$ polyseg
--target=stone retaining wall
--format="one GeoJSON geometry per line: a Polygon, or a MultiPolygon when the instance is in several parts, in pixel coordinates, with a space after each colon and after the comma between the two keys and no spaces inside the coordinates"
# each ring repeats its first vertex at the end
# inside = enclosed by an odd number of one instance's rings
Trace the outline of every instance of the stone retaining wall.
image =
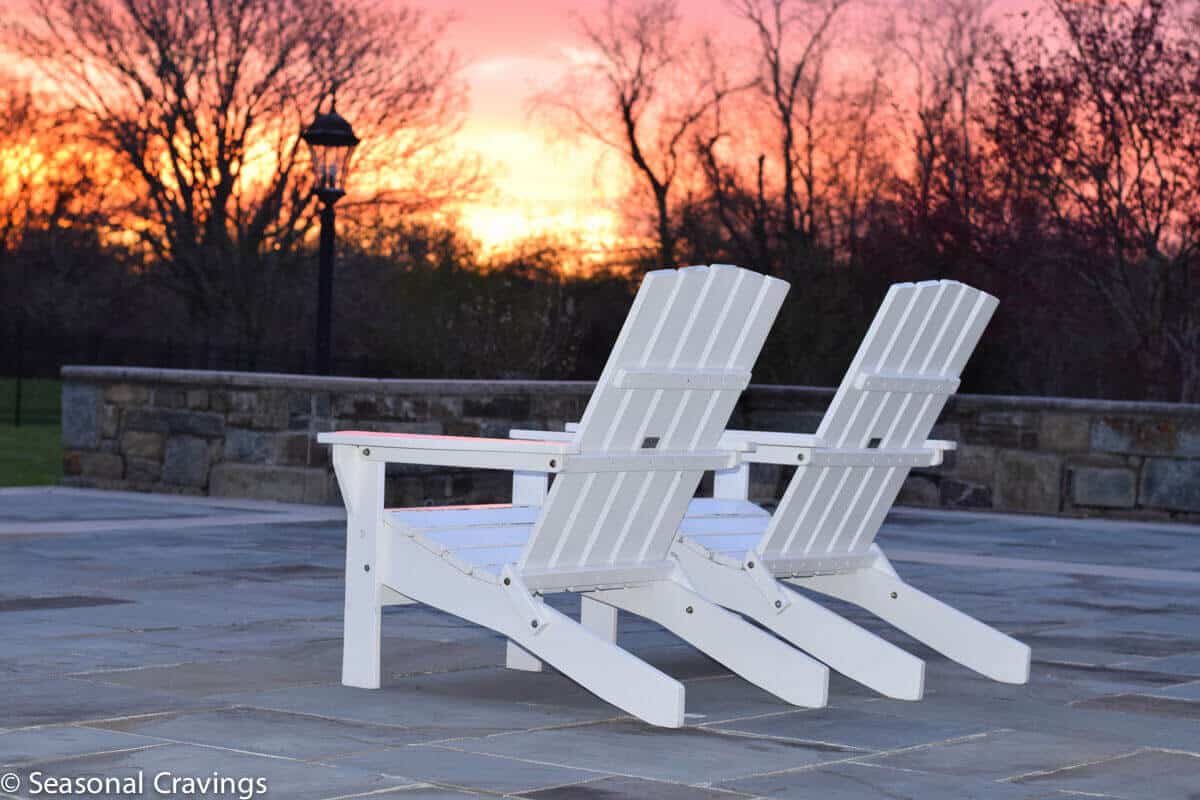
{"type": "MultiPolygon", "coordinates": [[[[345,429],[506,437],[510,427],[557,429],[581,416],[592,386],[585,382],[381,380],[267,374],[104,367],[64,367],[63,420],[65,482],[70,485],[323,503],[339,501],[326,448],[315,443],[316,432],[345,429]]],[[[1200,520],[1200,406],[1043,398],[960,395],[952,399],[933,435],[960,443],[941,468],[913,471],[899,501],[914,505],[1058,514],[1200,520]]],[[[510,479],[507,473],[399,467],[389,472],[388,503],[404,505],[506,501],[510,479]]],[[[813,432],[833,390],[792,386],[752,386],[740,403],[732,424],[750,429],[813,432]]],[[[761,501],[777,498],[788,476],[785,468],[754,466],[751,493],[761,501]]]]}

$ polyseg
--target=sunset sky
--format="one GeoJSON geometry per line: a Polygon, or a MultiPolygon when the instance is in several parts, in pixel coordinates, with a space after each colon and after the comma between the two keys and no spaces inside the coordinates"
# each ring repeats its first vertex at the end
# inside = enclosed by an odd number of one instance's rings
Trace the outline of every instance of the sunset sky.
{"type": "MultiPolygon", "coordinates": [[[[465,77],[470,91],[470,113],[462,138],[463,145],[482,154],[493,173],[499,197],[463,209],[463,222],[487,247],[501,247],[528,236],[546,233],[578,235],[586,249],[611,246],[619,234],[616,209],[623,173],[618,159],[602,159],[604,148],[592,142],[566,142],[529,114],[530,97],[558,81],[580,51],[580,42],[573,28],[571,13],[589,15],[603,10],[605,0],[514,0],[502,3],[462,0],[430,0],[420,5],[434,13],[453,13],[457,19],[450,30],[450,42],[466,64],[465,77]]],[[[703,0],[686,4],[685,13],[700,20],[707,14],[725,14],[720,0],[703,0]]]]}
{"type": "MultiPolygon", "coordinates": [[[[586,248],[611,246],[619,236],[617,206],[626,172],[620,158],[602,158],[605,148],[593,142],[565,141],[528,113],[529,100],[539,90],[553,85],[576,58],[587,57],[571,15],[591,16],[603,11],[606,0],[509,0],[503,4],[486,0],[426,0],[418,5],[434,13],[450,13],[458,18],[450,30],[450,43],[466,63],[465,77],[470,90],[470,111],[462,142],[482,154],[494,171],[499,197],[465,208],[462,219],[485,246],[500,247],[533,234],[550,232],[579,234],[586,248]]],[[[749,43],[749,31],[724,0],[686,0],[679,5],[685,29],[711,31],[734,53],[749,43]]],[[[867,27],[879,19],[879,3],[900,5],[892,0],[864,0],[842,10],[842,24],[852,38],[856,27],[867,27]]],[[[1037,0],[996,0],[991,7],[999,18],[1037,5],[1037,0]]],[[[744,58],[754,58],[747,46],[744,58]]]]}
{"type": "MultiPolygon", "coordinates": [[[[429,13],[454,17],[446,44],[459,54],[469,95],[469,111],[458,144],[466,152],[478,154],[493,180],[494,189],[488,198],[458,208],[460,219],[487,250],[498,250],[534,235],[553,234],[575,238],[584,251],[609,249],[623,240],[618,206],[629,174],[623,161],[596,142],[565,139],[529,112],[530,99],[539,91],[555,85],[575,61],[589,57],[572,16],[592,17],[603,12],[607,0],[415,0],[406,0],[429,13]]],[[[682,0],[683,32],[713,32],[734,63],[749,65],[755,56],[746,23],[734,14],[726,0],[682,0]]],[[[859,0],[840,12],[841,45],[833,58],[844,63],[855,59],[849,39],[879,22],[881,6],[896,8],[900,0],[859,0]]],[[[997,16],[1037,4],[1038,0],[996,0],[992,7],[997,16]]],[[[25,0],[0,0],[2,15],[27,12],[25,0]]]]}

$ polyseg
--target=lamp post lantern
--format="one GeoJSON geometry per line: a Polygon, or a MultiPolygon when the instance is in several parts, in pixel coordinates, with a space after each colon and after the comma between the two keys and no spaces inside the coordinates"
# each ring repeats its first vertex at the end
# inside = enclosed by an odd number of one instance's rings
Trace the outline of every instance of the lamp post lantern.
{"type": "Polygon", "coordinates": [[[331,330],[335,221],[335,204],[345,193],[345,182],[352,152],[359,141],[350,124],[336,112],[336,100],[328,113],[318,113],[312,123],[301,135],[310,148],[315,181],[314,193],[322,204],[319,249],[319,267],[316,347],[316,367],[319,374],[331,374],[331,330]]]}

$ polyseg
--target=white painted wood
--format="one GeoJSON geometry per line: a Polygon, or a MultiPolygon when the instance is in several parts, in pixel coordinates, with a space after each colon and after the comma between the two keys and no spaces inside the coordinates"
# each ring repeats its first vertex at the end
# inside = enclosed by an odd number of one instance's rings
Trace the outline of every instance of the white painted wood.
{"type": "Polygon", "coordinates": [[[742,463],[731,469],[714,471],[713,498],[740,500],[747,500],[749,493],[749,482],[750,472],[748,463],[742,463]]]}
{"type": "Polygon", "coordinates": [[[815,435],[765,431],[751,431],[735,429],[725,430],[720,439],[720,447],[724,449],[743,450],[752,449],[759,445],[776,445],[803,448],[810,448],[820,445],[820,441],[815,435]]]}
{"type": "MultiPolygon", "coordinates": [[[[924,662],[866,630],[772,580],[782,597],[777,598],[755,585],[753,570],[721,565],[690,548],[678,546],[673,550],[689,580],[702,595],[720,605],[754,619],[769,630],[823,662],[832,669],[888,697],[917,701],[922,696],[924,683],[924,662]],[[784,607],[776,608],[777,600],[784,607]]],[[[757,574],[769,574],[761,565],[756,565],[757,574]]]]}
{"type": "MultiPolygon", "coordinates": [[[[828,557],[866,552],[910,467],[939,464],[945,448],[925,440],[995,306],[995,298],[954,281],[935,281],[892,286],[820,426],[811,453],[793,477],[759,546],[765,556],[783,559],[828,557]]],[[[760,447],[744,459],[755,460],[769,454],[782,462],[783,454],[760,447]]]]}
{"type": "Polygon", "coordinates": [[[536,440],[398,433],[339,431],[318,434],[318,441],[323,444],[356,446],[362,448],[413,449],[425,451],[436,450],[449,452],[460,451],[475,453],[492,452],[510,454],[550,455],[567,453],[570,449],[562,443],[536,440]]]}
{"type": "MultiPolygon", "coordinates": [[[[567,438],[517,430],[509,440],[352,432],[322,434],[321,441],[332,444],[352,523],[349,532],[363,541],[348,543],[346,667],[352,685],[379,686],[380,594],[423,602],[495,630],[508,638],[507,666],[536,671],[545,660],[604,699],[656,725],[682,725],[684,687],[616,646],[616,606],[623,604],[660,622],[763,688],[800,705],[823,705],[827,695],[827,668],[681,585],[677,562],[667,557],[704,470],[735,468],[738,450],[720,447],[724,427],[787,290],[786,283],[736,268],[718,265],[652,273],[645,280],[579,426],[567,438]],[[513,505],[382,511],[383,468],[389,462],[514,470],[513,505]],[[601,591],[584,598],[580,624],[547,607],[535,591],[601,591]],[[548,493],[547,473],[558,473],[548,493]]],[[[765,525],[765,513],[738,497],[696,501],[697,524],[716,528],[745,516],[765,525]]]]}
{"type": "Polygon", "coordinates": [[[386,547],[379,536],[383,506],[384,465],[364,459],[355,447],[334,446],[333,463],[347,510],[346,580],[344,604],[344,631],[342,681],[344,685],[370,689],[379,688],[381,681],[381,632],[383,599],[380,588],[380,557],[386,555],[386,547]]]}
{"type": "Polygon", "coordinates": [[[641,586],[595,592],[587,595],[599,601],[634,613],[656,622],[750,682],[792,704],[816,708],[826,706],[828,693],[828,669],[799,651],[673,581],[665,581],[641,586]]]}
{"type": "MultiPolygon", "coordinates": [[[[848,675],[891,696],[913,699],[920,696],[923,674],[916,659],[863,636],[858,628],[808,602],[782,602],[749,574],[745,564],[752,558],[778,576],[794,578],[793,582],[859,604],[951,658],[997,680],[1021,683],[1028,678],[1029,650],[1025,645],[909,587],[899,579],[873,541],[910,467],[938,465],[951,443],[926,439],[995,308],[995,298],[951,280],[892,286],[815,435],[729,431],[721,440],[723,446],[741,446],[742,470],[749,463],[797,463],[797,469],[769,523],[749,513],[737,519],[684,520],[674,554],[700,591],[725,606],[744,613],[848,675]],[[764,528],[752,556],[740,555],[758,527],[764,528]]],[[[730,474],[724,492],[741,497],[743,475],[730,474]]]]}
{"type": "Polygon", "coordinates": [[[547,605],[539,610],[550,622],[537,634],[509,597],[503,585],[465,576],[445,560],[406,537],[394,537],[391,555],[381,571],[381,581],[414,599],[505,635],[538,660],[546,662],[602,699],[652,724],[675,728],[683,724],[684,690],[683,685],[610,642],[605,641],[547,605]]]}
{"type": "Polygon", "coordinates": [[[617,371],[614,384],[619,389],[672,389],[677,390],[700,389],[744,390],[751,379],[750,370],[624,368],[617,371]]]}
{"type": "Polygon", "coordinates": [[[953,394],[959,389],[960,381],[956,378],[928,377],[903,373],[883,372],[863,372],[856,378],[855,385],[859,390],[889,393],[896,392],[939,394],[948,395],[953,394]]]}
{"type": "Polygon", "coordinates": [[[618,612],[616,608],[598,601],[584,594],[581,598],[581,624],[586,628],[604,640],[610,642],[616,642],[618,633],[618,612]]]}
{"type": "Polygon", "coordinates": [[[522,577],[531,589],[542,591],[556,591],[561,590],[580,591],[597,587],[651,582],[665,580],[675,569],[674,561],[665,560],[654,562],[630,562],[599,566],[587,566],[569,569],[559,567],[542,569],[528,568],[521,570],[522,577]]]}
{"type": "Polygon", "coordinates": [[[548,490],[548,473],[540,472],[514,471],[512,481],[512,505],[517,506],[534,506],[539,507],[544,503],[548,490]]]}
{"type": "Polygon", "coordinates": [[[510,669],[533,672],[543,672],[543,662],[509,639],[506,643],[506,659],[505,666],[510,669]]]}
{"type": "Polygon", "coordinates": [[[1023,684],[1028,682],[1031,652],[1028,646],[945,604],[914,588],[896,577],[878,569],[865,569],[845,574],[794,578],[789,582],[859,605],[951,659],[990,678],[1006,683],[1023,684]]]}
{"type": "MultiPolygon", "coordinates": [[[[472,451],[465,449],[423,449],[415,447],[396,448],[377,446],[363,449],[369,451],[365,458],[382,463],[389,463],[455,467],[467,469],[482,469],[531,472],[540,471],[555,473],[559,472],[569,455],[553,452],[542,454],[523,452],[501,452],[492,450],[472,451]]],[[[553,447],[559,443],[545,443],[553,447]]]]}
{"type": "Polygon", "coordinates": [[[719,266],[649,273],[579,426],[574,445],[578,450],[555,481],[521,562],[522,570],[599,567],[608,564],[662,561],[704,470],[732,467],[734,457],[716,447],[738,393],[735,389],[702,389],[620,388],[617,377],[622,370],[644,374],[666,371],[749,371],[787,289],[784,283],[739,269],[719,266]],[[583,458],[615,459],[619,452],[629,453],[629,461],[613,460],[611,472],[574,474],[571,467],[583,458]],[[654,450],[644,449],[646,440],[658,440],[654,450]],[[654,469],[633,469],[649,463],[654,469]]]}
{"type": "Polygon", "coordinates": [[[539,440],[570,443],[575,441],[575,433],[572,431],[543,431],[528,429],[510,429],[510,437],[514,439],[539,440]]]}
{"type": "Polygon", "coordinates": [[[660,472],[702,471],[733,468],[737,461],[736,454],[720,450],[704,450],[655,451],[645,450],[640,452],[619,454],[611,452],[592,455],[566,456],[561,473],[660,472]]]}

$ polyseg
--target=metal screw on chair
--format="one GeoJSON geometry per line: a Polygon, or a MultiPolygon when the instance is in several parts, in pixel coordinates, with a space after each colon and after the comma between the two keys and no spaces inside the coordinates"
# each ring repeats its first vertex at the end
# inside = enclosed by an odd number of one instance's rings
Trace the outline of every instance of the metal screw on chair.
{"type": "Polygon", "coordinates": [[[557,463],[556,459],[550,459],[549,462],[549,466],[554,469],[557,465],[557,463]]]}
{"type": "Polygon", "coordinates": [[[777,599],[774,603],[775,608],[780,609],[778,608],[782,608],[782,601],[777,599]]]}
{"type": "Polygon", "coordinates": [[[897,599],[898,597],[898,593],[894,591],[890,593],[891,600],[892,599],[897,599]]]}
{"type": "Polygon", "coordinates": [[[687,614],[693,614],[694,610],[692,606],[687,606],[685,610],[687,614]]]}
{"type": "Polygon", "coordinates": [[[536,619],[531,621],[531,627],[535,629],[539,627],[539,623],[536,619]]]}
{"type": "Polygon", "coordinates": [[[370,570],[370,565],[365,563],[363,567],[365,572],[369,572],[370,570]]]}
{"type": "Polygon", "coordinates": [[[753,561],[749,561],[748,563],[747,561],[747,567],[748,569],[752,569],[755,567],[755,563],[753,561]]]}
{"type": "Polygon", "coordinates": [[[369,456],[370,454],[370,449],[368,448],[363,448],[362,454],[365,456],[369,456]]]}
{"type": "Polygon", "coordinates": [[[503,580],[504,585],[507,586],[511,585],[511,578],[505,577],[503,580]]]}

